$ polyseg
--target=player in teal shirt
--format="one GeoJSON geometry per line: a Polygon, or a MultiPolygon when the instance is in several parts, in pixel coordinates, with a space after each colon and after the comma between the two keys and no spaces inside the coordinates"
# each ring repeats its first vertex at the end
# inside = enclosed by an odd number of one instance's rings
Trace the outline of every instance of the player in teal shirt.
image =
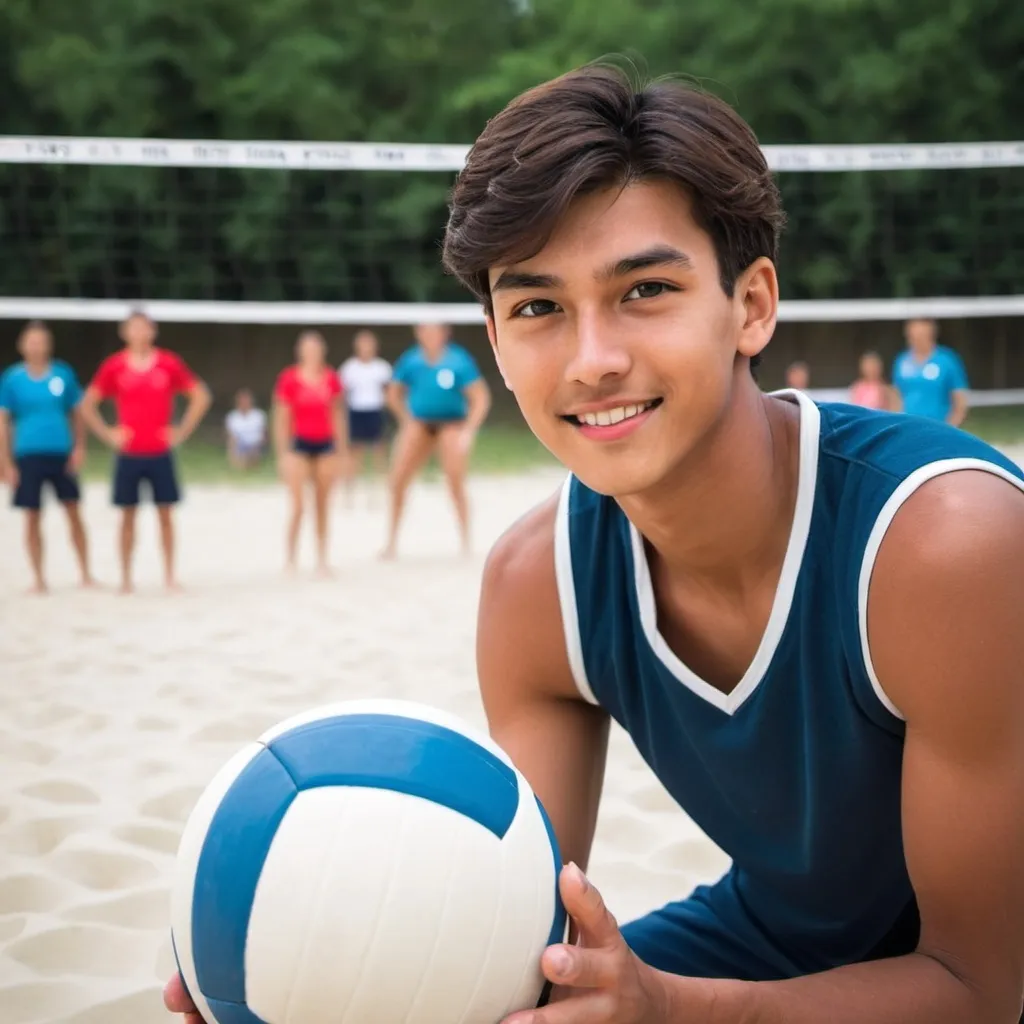
{"type": "Polygon", "coordinates": [[[905,413],[960,426],[967,415],[967,394],[968,382],[965,368],[958,354],[951,349],[936,344],[936,323],[931,320],[911,320],[906,325],[907,349],[896,358],[893,369],[893,383],[901,397],[905,413]]]}
{"type": "Polygon", "coordinates": [[[389,535],[383,558],[393,558],[396,552],[397,536],[408,487],[417,473],[436,450],[455,505],[463,550],[469,550],[469,514],[465,486],[465,475],[474,439],[489,410],[490,392],[474,359],[467,350],[450,340],[448,327],[436,323],[416,326],[415,332],[418,344],[404,353],[395,365],[388,395],[389,407],[400,424],[391,476],[391,510],[389,535]]]}
{"type": "Polygon", "coordinates": [[[78,559],[83,585],[91,585],[86,534],[79,510],[80,491],[77,476],[84,457],[85,431],[77,411],[83,393],[73,368],[61,361],[52,359],[52,337],[46,325],[33,321],[22,330],[17,347],[24,360],[8,368],[0,378],[0,477],[12,487],[14,506],[26,511],[26,544],[34,580],[34,592],[43,593],[47,590],[43,569],[43,548],[41,528],[42,492],[48,484],[65,508],[68,517],[72,542],[78,559]]]}

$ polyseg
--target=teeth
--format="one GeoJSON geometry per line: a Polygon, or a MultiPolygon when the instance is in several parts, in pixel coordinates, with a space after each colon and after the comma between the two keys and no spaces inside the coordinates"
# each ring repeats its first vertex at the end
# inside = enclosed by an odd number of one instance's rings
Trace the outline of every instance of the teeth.
{"type": "Polygon", "coordinates": [[[598,412],[589,412],[576,416],[577,420],[581,423],[592,426],[610,426],[636,416],[650,408],[655,403],[651,401],[639,405],[632,404],[598,412]]]}

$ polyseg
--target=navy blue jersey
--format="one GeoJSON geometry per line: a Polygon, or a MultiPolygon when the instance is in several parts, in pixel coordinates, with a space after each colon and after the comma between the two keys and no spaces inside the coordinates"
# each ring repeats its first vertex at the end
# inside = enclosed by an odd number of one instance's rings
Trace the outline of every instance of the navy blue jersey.
{"type": "Polygon", "coordinates": [[[629,735],[666,790],[733,862],[728,874],[714,886],[702,888],[686,911],[707,909],[743,949],[751,980],[796,976],[866,959],[887,948],[887,955],[911,951],[917,936],[886,943],[917,912],[903,853],[900,806],[903,719],[873,673],[866,622],[868,587],[881,540],[900,505],[926,480],[947,472],[974,467],[996,474],[1024,489],[1024,476],[1018,466],[975,437],[943,424],[840,404],[817,405],[804,395],[784,391],[801,409],[798,490],[791,533],[770,617],[755,657],[737,686],[726,695],[700,678],[675,655],[659,633],[651,578],[642,538],[615,502],[569,477],[558,508],[555,542],[557,578],[570,665],[582,696],[604,707],[629,735]]]}

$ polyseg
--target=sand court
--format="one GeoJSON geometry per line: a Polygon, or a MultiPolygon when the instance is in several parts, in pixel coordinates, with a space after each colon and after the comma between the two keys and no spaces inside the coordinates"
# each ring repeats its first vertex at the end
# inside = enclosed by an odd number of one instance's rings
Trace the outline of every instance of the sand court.
{"type": "MultiPolygon", "coordinates": [[[[191,486],[179,516],[182,595],[162,593],[153,510],[141,510],[136,596],[116,595],[116,518],[103,485],[89,486],[84,505],[97,575],[109,587],[95,594],[79,591],[62,515],[45,517],[51,596],[28,599],[19,517],[5,505],[0,512],[0,1019],[3,1024],[153,1024],[167,1020],[159,993],[173,965],[169,939],[169,882],[181,827],[202,789],[225,759],[276,721],[322,703],[369,696],[424,700],[484,726],[474,678],[475,616],[484,553],[510,522],[561,486],[562,473],[545,470],[523,475],[478,477],[471,482],[477,557],[461,559],[447,497],[440,483],[421,483],[413,490],[398,562],[382,563],[375,558],[384,541],[383,497],[333,510],[335,580],[315,579],[309,538],[304,538],[303,569],[294,579],[282,575],[285,494],[277,487],[191,486]]],[[[621,922],[718,877],[729,863],[662,790],[620,729],[614,729],[591,873],[621,922]]]]}

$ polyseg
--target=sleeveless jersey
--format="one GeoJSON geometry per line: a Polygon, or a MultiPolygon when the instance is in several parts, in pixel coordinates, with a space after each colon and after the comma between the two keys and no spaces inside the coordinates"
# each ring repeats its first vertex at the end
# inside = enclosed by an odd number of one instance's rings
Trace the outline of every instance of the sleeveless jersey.
{"type": "Polygon", "coordinates": [[[675,655],[658,631],[654,595],[643,539],[613,500],[595,493],[570,476],[563,489],[555,525],[556,574],[570,666],[582,696],[605,709],[625,729],[666,790],[733,862],[725,877],[700,895],[749,951],[763,978],[796,976],[876,957],[913,951],[919,921],[902,847],[900,797],[903,720],[873,671],[865,614],[871,573],[884,533],[903,502],[926,480],[961,468],[989,471],[1024,489],[1024,475],[1018,466],[975,437],[943,424],[841,404],[816,404],[804,395],[789,391],[776,393],[800,404],[799,484],[790,538],[767,627],[752,662],[736,687],[726,695],[702,680],[675,655]]]}

